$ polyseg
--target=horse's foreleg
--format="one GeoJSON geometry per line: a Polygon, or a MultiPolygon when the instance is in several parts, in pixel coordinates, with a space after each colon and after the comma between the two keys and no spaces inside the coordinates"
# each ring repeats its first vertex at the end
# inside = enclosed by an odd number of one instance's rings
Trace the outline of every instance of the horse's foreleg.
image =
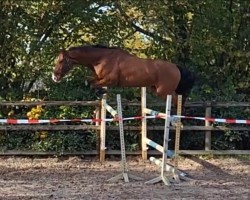
{"type": "Polygon", "coordinates": [[[89,84],[92,89],[93,87],[93,83],[95,83],[97,81],[98,77],[96,76],[86,76],[86,80],[88,84],[88,86],[89,84]]]}
{"type": "MultiPolygon", "coordinates": [[[[183,111],[183,103],[182,101],[180,105],[178,103],[178,93],[177,95],[174,91],[172,94],[173,105],[174,103],[176,115],[179,113],[177,113],[178,107],[179,106],[181,106],[181,111],[180,115],[182,115],[183,111]]],[[[179,118],[173,118],[171,122],[171,125],[175,127],[177,126],[177,121],[178,123],[179,118]]],[[[182,121],[181,123],[181,127],[183,127],[182,121]]]]}
{"type": "Polygon", "coordinates": [[[91,82],[91,87],[95,89],[95,92],[98,97],[98,98],[102,98],[103,94],[107,93],[107,89],[102,88],[105,86],[107,86],[106,81],[104,79],[96,80],[96,79],[91,82]]]}
{"type": "Polygon", "coordinates": [[[96,77],[90,76],[86,76],[87,81],[91,83],[92,82],[96,80],[96,77]]]}
{"type": "Polygon", "coordinates": [[[92,84],[93,87],[103,87],[107,86],[105,87],[112,86],[117,86],[119,85],[119,81],[116,76],[110,75],[104,78],[96,79],[92,84]]]}
{"type": "Polygon", "coordinates": [[[102,98],[103,95],[106,94],[107,94],[107,89],[106,89],[102,87],[97,87],[95,92],[97,96],[97,97],[102,98]]]}
{"type": "Polygon", "coordinates": [[[108,83],[106,79],[98,79],[100,80],[95,79],[91,84],[92,87],[95,88],[99,87],[103,87],[107,86],[107,82],[108,83]]]}
{"type": "Polygon", "coordinates": [[[172,94],[172,102],[175,107],[176,108],[177,108],[178,102],[178,96],[174,91],[172,94]]]}
{"type": "Polygon", "coordinates": [[[151,92],[157,94],[156,86],[150,86],[149,88],[151,92]]]}

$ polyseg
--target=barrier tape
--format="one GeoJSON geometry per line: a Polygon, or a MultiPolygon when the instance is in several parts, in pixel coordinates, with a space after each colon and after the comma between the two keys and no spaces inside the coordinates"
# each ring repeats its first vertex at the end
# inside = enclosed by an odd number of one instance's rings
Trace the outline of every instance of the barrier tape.
{"type": "Polygon", "coordinates": [[[199,117],[185,116],[181,116],[173,115],[174,118],[178,118],[191,119],[201,120],[205,121],[214,122],[224,123],[235,124],[250,124],[250,119],[245,119],[247,120],[241,119],[229,119],[217,118],[203,117],[199,117]]]}
{"type": "MultiPolygon", "coordinates": [[[[50,123],[69,122],[85,122],[89,123],[105,121],[105,122],[109,122],[123,120],[123,121],[130,120],[139,120],[143,119],[145,117],[140,116],[136,116],[134,117],[129,117],[121,119],[114,117],[116,118],[100,119],[44,119],[46,120],[38,119],[0,119],[0,123],[13,124],[45,124],[50,123]]],[[[176,118],[189,119],[193,119],[206,121],[213,122],[225,123],[234,124],[250,124],[250,119],[245,120],[243,119],[223,119],[217,118],[199,117],[185,116],[171,115],[173,116],[169,116],[172,120],[176,118]]],[[[165,115],[161,114],[160,115],[150,116],[146,116],[145,118],[148,119],[154,119],[165,118],[165,115]]]]}

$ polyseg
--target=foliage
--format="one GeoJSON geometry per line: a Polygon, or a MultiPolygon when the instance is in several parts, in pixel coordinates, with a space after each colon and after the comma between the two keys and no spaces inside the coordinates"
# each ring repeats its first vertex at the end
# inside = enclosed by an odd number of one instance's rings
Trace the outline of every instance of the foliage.
{"type": "Polygon", "coordinates": [[[95,146],[95,137],[93,133],[89,132],[89,133],[85,132],[81,133],[77,132],[68,132],[66,133],[61,131],[53,133],[49,132],[36,132],[34,133],[25,131],[27,132],[22,132],[18,133],[14,132],[7,133],[5,132],[1,132],[0,143],[0,150],[24,150],[47,151],[54,151],[60,153],[67,151],[74,152],[80,151],[84,151],[89,149],[93,149],[95,146]]]}
{"type": "MultiPolygon", "coordinates": [[[[121,47],[142,58],[157,58],[166,59],[195,71],[198,80],[188,100],[238,101],[249,101],[250,93],[250,46],[249,41],[250,21],[248,1],[240,0],[229,1],[223,0],[219,1],[215,0],[190,1],[178,0],[135,1],[127,0],[116,1],[106,0],[85,1],[77,0],[22,0],[18,1],[10,0],[2,0],[0,4],[0,79],[1,85],[0,100],[4,101],[17,100],[27,100],[26,97],[44,100],[95,100],[96,96],[86,83],[84,78],[90,73],[84,68],[75,68],[72,73],[59,84],[52,83],[51,74],[59,49],[77,45],[97,43],[121,47]]],[[[2,108],[0,113],[3,118],[10,117],[22,117],[31,112],[28,118],[81,117],[88,117],[92,115],[92,108],[74,108],[70,107],[52,108],[46,108],[41,112],[35,113],[39,108],[32,108],[28,111],[23,108],[2,108]]],[[[136,88],[115,88],[114,93],[109,96],[112,100],[116,92],[122,93],[122,97],[130,101],[138,101],[140,97],[140,90],[136,88]]],[[[244,136],[229,132],[222,139],[223,145],[216,144],[222,148],[225,142],[230,145],[244,136]]],[[[78,141],[82,139],[78,134],[70,136],[65,133],[59,134],[53,133],[46,136],[46,140],[50,137],[58,138],[58,141],[62,141],[63,137],[78,141]]],[[[22,139],[20,134],[14,139],[17,149],[25,141],[34,141],[34,139],[22,139]]],[[[55,149],[46,144],[45,140],[33,144],[38,149],[55,149]]],[[[133,134],[130,148],[137,149],[136,142],[138,138],[133,134]]],[[[230,111],[215,112],[216,116],[232,116],[230,111]]],[[[200,138],[196,136],[190,136],[190,144],[200,138]]],[[[243,116],[241,111],[235,111],[235,116],[243,116]]],[[[63,149],[63,141],[57,146],[63,149]]],[[[244,117],[249,118],[249,113],[244,113],[244,117]]],[[[185,140],[185,146],[189,146],[189,141],[185,140]]],[[[148,99],[154,99],[153,95],[148,99]]],[[[51,144],[55,145],[51,138],[51,144]]]]}

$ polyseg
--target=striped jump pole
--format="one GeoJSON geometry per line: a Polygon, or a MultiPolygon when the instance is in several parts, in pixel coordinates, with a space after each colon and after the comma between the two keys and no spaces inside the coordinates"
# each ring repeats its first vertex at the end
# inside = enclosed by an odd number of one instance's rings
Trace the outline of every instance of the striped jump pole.
{"type": "Polygon", "coordinates": [[[145,138],[146,144],[161,152],[162,153],[168,154],[166,155],[171,158],[174,157],[174,152],[170,150],[166,150],[168,151],[164,152],[164,147],[151,140],[152,139],[145,138]]]}
{"type": "Polygon", "coordinates": [[[118,112],[109,105],[106,103],[105,106],[106,110],[115,118],[119,117],[118,116],[118,112]]]}
{"type": "Polygon", "coordinates": [[[107,103],[106,106],[107,111],[109,111],[113,117],[117,119],[119,123],[120,140],[121,152],[121,167],[122,173],[121,173],[116,176],[109,179],[108,181],[115,182],[121,180],[119,179],[123,179],[125,182],[129,182],[129,178],[136,180],[143,180],[143,179],[134,175],[130,174],[128,174],[128,169],[126,159],[125,144],[123,122],[122,108],[121,103],[121,99],[120,94],[117,94],[117,102],[118,108],[117,106],[118,112],[111,107],[107,103]]]}
{"type": "Polygon", "coordinates": [[[159,118],[165,119],[166,115],[167,114],[163,113],[147,108],[144,108],[144,112],[147,114],[154,116],[157,116],[159,118]]]}
{"type": "MultiPolygon", "coordinates": [[[[150,157],[149,160],[158,166],[161,167],[162,163],[162,161],[154,157],[150,157]]],[[[165,164],[167,165],[165,166],[167,171],[173,171],[174,173],[174,169],[175,170],[173,165],[169,164],[165,164]]],[[[182,176],[187,176],[187,174],[186,173],[179,170],[178,169],[178,174],[182,176]]]]}

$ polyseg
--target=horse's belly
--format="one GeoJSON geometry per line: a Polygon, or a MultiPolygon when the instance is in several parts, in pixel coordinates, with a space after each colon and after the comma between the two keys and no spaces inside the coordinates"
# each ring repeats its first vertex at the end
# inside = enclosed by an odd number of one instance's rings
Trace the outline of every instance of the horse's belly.
{"type": "Polygon", "coordinates": [[[155,84],[153,79],[142,74],[143,75],[136,76],[132,76],[120,77],[119,86],[130,87],[143,87],[150,86],[155,84]]]}

